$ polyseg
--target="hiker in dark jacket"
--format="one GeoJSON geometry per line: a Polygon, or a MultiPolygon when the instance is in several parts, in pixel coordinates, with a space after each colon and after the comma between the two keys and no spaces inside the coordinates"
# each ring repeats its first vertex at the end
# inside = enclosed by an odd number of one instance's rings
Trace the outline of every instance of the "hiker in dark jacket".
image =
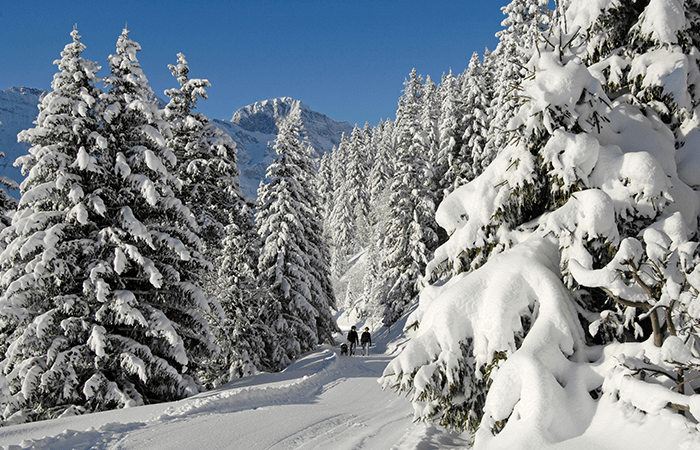
{"type": "Polygon", "coordinates": [[[350,349],[349,350],[349,356],[350,356],[354,355],[355,349],[359,341],[358,339],[358,335],[356,331],[356,327],[352,326],[347,336],[347,341],[348,339],[350,349]]]}
{"type": "Polygon", "coordinates": [[[367,327],[366,327],[364,332],[362,333],[360,343],[361,341],[362,349],[362,356],[368,356],[369,352],[369,348],[372,344],[371,336],[369,332],[369,328],[367,327]]]}

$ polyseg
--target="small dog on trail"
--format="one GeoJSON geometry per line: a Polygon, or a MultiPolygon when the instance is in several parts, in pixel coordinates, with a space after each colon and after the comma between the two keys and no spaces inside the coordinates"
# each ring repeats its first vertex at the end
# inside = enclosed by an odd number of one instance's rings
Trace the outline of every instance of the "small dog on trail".
{"type": "Polygon", "coordinates": [[[340,347],[340,355],[343,356],[348,356],[348,348],[347,344],[343,343],[342,343],[340,347]]]}

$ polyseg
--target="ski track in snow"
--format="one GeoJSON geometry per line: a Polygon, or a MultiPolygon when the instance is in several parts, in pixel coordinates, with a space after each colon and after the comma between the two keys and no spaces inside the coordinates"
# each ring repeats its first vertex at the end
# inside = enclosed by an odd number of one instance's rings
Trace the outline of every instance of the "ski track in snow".
{"type": "Polygon", "coordinates": [[[394,340],[387,349],[382,345],[372,348],[373,354],[367,357],[340,357],[336,348],[326,346],[305,356],[281,373],[267,373],[234,381],[222,387],[176,402],[107,412],[0,428],[0,445],[11,450],[23,448],[125,450],[130,449],[179,449],[192,448],[268,450],[296,449],[301,450],[323,449],[346,450],[379,449],[409,450],[448,449],[466,445],[460,438],[425,424],[414,424],[412,407],[404,398],[390,391],[383,391],[377,381],[398,345],[394,340]]]}

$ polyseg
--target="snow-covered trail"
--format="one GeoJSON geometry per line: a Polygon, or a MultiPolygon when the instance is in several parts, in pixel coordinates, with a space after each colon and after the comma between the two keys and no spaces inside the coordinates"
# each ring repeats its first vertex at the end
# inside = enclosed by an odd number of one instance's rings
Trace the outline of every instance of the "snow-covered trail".
{"type": "MultiPolygon", "coordinates": [[[[305,356],[280,373],[268,373],[235,381],[222,387],[181,401],[6,427],[0,427],[0,446],[13,449],[30,448],[59,450],[86,449],[124,450],[131,449],[155,449],[338,450],[421,450],[467,448],[466,437],[448,433],[430,424],[414,424],[412,408],[407,400],[391,391],[383,391],[377,381],[390,359],[402,349],[406,341],[399,324],[389,334],[385,329],[373,336],[377,343],[369,357],[347,357],[338,355],[338,347],[325,346],[305,356]]],[[[636,448],[643,449],[674,448],[681,450],[697,448],[697,442],[688,444],[672,420],[678,417],[652,417],[630,424],[623,409],[603,403],[594,421],[582,435],[556,444],[529,445],[514,443],[493,448],[552,450],[636,448]]]]}
{"type": "Polygon", "coordinates": [[[398,333],[390,335],[385,331],[374,338],[379,341],[369,357],[347,357],[338,355],[338,348],[326,346],[304,357],[281,373],[260,375],[235,381],[215,390],[176,402],[0,428],[0,446],[14,448],[87,449],[204,449],[338,449],[422,449],[453,448],[466,444],[457,437],[437,430],[430,425],[414,424],[412,408],[406,400],[390,391],[383,391],[377,381],[391,357],[404,344],[398,333]]]}
{"type": "Polygon", "coordinates": [[[166,411],[164,415],[141,429],[131,431],[107,448],[134,449],[170,449],[177,445],[183,448],[196,448],[201,435],[210,435],[225,429],[222,439],[215,444],[217,448],[237,448],[243,442],[248,449],[369,449],[384,448],[391,441],[398,442],[412,422],[412,415],[405,402],[392,393],[381,391],[376,381],[386,362],[384,358],[339,358],[334,351],[327,349],[304,358],[294,368],[295,378],[236,388],[232,386],[189,401],[166,411]]]}

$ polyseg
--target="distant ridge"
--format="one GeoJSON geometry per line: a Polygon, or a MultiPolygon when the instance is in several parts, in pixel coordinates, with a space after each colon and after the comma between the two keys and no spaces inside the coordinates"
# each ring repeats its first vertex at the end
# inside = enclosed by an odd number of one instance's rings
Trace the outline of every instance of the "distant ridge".
{"type": "Polygon", "coordinates": [[[354,127],[348,122],[342,122],[336,121],[323,114],[313,111],[304,102],[287,97],[282,97],[254,103],[240,109],[234,113],[231,122],[236,124],[246,131],[275,135],[279,132],[278,124],[293,111],[300,111],[302,122],[307,132],[309,140],[318,153],[316,157],[331,149],[333,145],[338,145],[343,132],[350,133],[354,127]]]}

